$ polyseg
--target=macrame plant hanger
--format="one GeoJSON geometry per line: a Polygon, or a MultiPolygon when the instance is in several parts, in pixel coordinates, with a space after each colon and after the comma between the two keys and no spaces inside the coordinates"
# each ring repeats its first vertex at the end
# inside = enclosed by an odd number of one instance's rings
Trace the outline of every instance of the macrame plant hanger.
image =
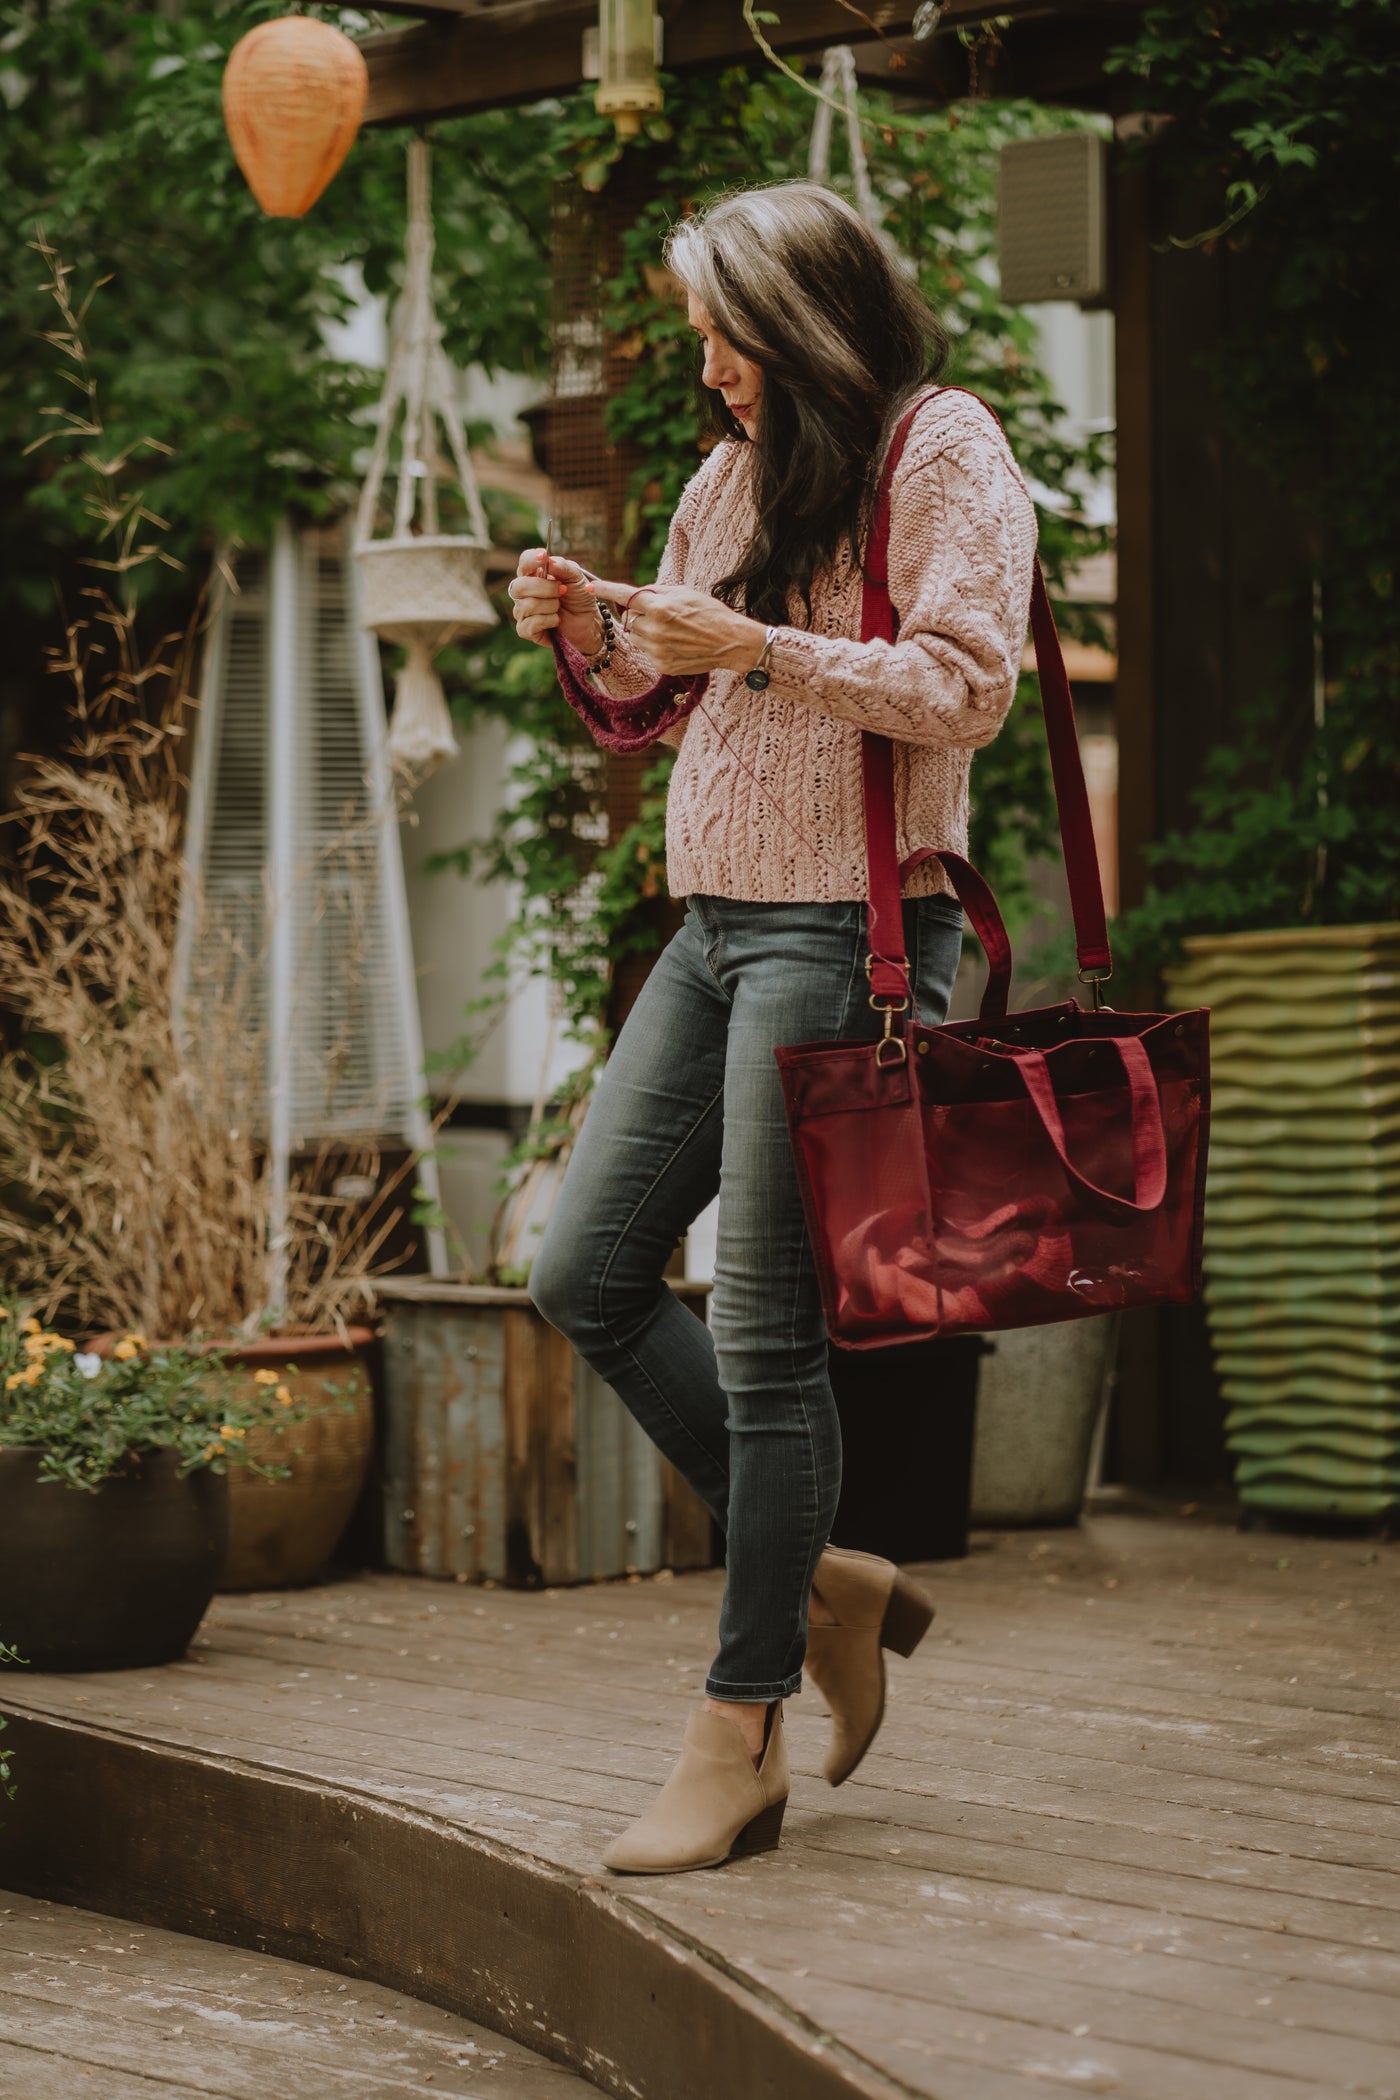
{"type": "Polygon", "coordinates": [[[407,660],[397,679],[387,750],[396,770],[420,777],[457,753],[444,693],[432,659],[446,644],[486,632],[498,621],[483,581],[489,534],[466,443],[451,366],[444,351],[432,290],[433,249],[429,144],[417,137],[408,146],[408,220],[405,279],[395,313],[377,435],[359,505],[354,538],[362,626],[407,649],[407,660]],[[442,532],[439,515],[439,477],[444,465],[443,441],[466,514],[467,531],[442,532]],[[391,532],[387,537],[374,537],[396,430],[400,431],[391,532]]]}
{"type": "Polygon", "coordinates": [[[833,120],[838,107],[845,116],[855,203],[860,215],[873,232],[881,229],[881,216],[870,179],[858,109],[858,87],[854,54],[848,45],[829,47],[824,54],[819,90],[809,149],[809,180],[828,184],[833,120]]]}

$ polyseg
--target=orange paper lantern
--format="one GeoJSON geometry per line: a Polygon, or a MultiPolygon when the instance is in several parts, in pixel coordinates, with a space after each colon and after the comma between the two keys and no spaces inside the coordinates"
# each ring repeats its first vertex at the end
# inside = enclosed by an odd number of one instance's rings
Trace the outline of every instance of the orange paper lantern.
{"type": "Polygon", "coordinates": [[[223,80],[223,114],[235,157],[261,208],[271,216],[299,218],[316,202],[344,162],[362,119],[369,87],[366,59],[353,41],[331,25],[308,16],[292,16],[257,26],[240,39],[229,56],[223,80]]]}

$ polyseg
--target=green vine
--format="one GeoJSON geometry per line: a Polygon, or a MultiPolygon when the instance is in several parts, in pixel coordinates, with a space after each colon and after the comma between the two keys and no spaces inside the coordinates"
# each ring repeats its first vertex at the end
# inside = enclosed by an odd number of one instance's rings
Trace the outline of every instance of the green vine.
{"type": "Polygon", "coordinates": [[[1149,146],[1163,190],[1181,201],[1172,246],[1236,252],[1249,273],[1250,306],[1206,361],[1236,443],[1296,511],[1312,583],[1316,672],[1312,690],[1283,664],[1267,668],[1235,734],[1209,752],[1194,800],[1195,822],[1148,849],[1156,879],[1125,932],[1143,960],[1163,960],[1192,932],[1388,920],[1400,914],[1400,608],[1394,555],[1400,524],[1400,433],[1394,411],[1394,348],[1400,337],[1400,280],[1392,264],[1395,173],[1393,110],[1400,87],[1400,22],[1389,0],[1346,0],[1322,10],[1307,0],[1158,0],[1109,67],[1137,84],[1139,105],[1156,117],[1149,146]]]}

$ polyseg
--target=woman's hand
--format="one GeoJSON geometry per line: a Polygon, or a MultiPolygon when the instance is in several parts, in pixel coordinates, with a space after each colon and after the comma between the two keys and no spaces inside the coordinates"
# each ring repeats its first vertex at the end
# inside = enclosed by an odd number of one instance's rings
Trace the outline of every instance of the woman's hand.
{"type": "Polygon", "coordinates": [[[595,579],[585,587],[594,599],[603,599],[623,609],[623,628],[664,675],[697,676],[718,669],[748,670],[757,662],[765,643],[765,626],[737,612],[709,594],[683,585],[637,587],[595,579]]]}
{"type": "Polygon", "coordinates": [[[521,553],[516,574],[508,587],[517,633],[524,639],[541,646],[550,646],[550,633],[557,628],[562,637],[587,657],[597,654],[603,645],[602,619],[595,598],[588,593],[584,572],[577,564],[561,556],[550,556],[547,563],[544,548],[533,548],[521,553]]]}

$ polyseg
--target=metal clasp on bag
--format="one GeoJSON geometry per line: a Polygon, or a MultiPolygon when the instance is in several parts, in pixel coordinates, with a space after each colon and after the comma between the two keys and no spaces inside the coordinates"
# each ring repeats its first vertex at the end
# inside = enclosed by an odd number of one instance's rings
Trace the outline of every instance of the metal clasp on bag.
{"type": "Polygon", "coordinates": [[[1113,1011],[1102,998],[1101,986],[1112,979],[1113,971],[1110,967],[1102,970],[1089,970],[1079,969],[1077,975],[1080,982],[1091,986],[1092,996],[1092,1011],[1097,1012],[1102,1010],[1113,1011]]]}
{"type": "MultiPolygon", "coordinates": [[[[907,1061],[907,1047],[902,1036],[896,1037],[891,1030],[894,1013],[908,1013],[911,1001],[906,997],[895,1000],[871,993],[869,1003],[872,1009],[884,1014],[884,1031],[876,1046],[875,1058],[877,1065],[882,1067],[893,1066],[907,1061]]],[[[872,951],[866,956],[865,969],[868,981],[873,979],[873,969],[876,957],[872,951]]],[[[883,958],[908,971],[908,957],[902,956],[898,958],[883,958]]]]}
{"type": "Polygon", "coordinates": [[[875,1061],[879,1067],[893,1066],[907,1061],[907,1047],[903,1036],[894,1036],[892,1025],[895,1013],[906,1013],[911,1003],[908,999],[882,1000],[872,995],[869,1003],[874,1010],[884,1014],[884,1031],[875,1048],[875,1061]]]}

